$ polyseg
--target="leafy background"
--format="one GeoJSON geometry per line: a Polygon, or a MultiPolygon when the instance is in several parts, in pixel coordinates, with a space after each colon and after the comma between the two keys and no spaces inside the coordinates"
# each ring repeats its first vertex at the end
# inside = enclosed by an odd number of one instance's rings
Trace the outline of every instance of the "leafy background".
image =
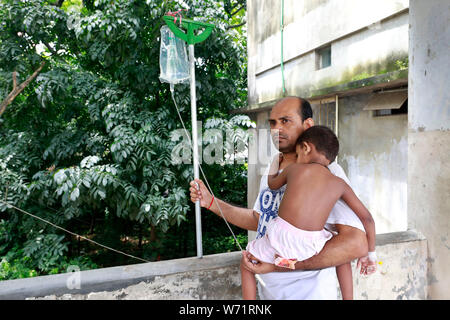
{"type": "MultiPolygon", "coordinates": [[[[16,72],[18,85],[24,81],[44,63],[43,68],[5,110],[0,116],[0,199],[60,226],[98,242],[151,261],[196,256],[194,209],[188,197],[188,183],[192,177],[192,166],[188,164],[175,165],[171,163],[171,151],[178,142],[171,140],[171,131],[181,128],[167,85],[159,81],[159,37],[163,14],[189,7],[182,15],[192,18],[198,17],[217,26],[208,40],[195,46],[198,118],[208,128],[232,130],[235,141],[244,139],[246,130],[254,125],[246,116],[230,114],[232,110],[245,106],[247,100],[246,57],[245,1],[199,1],[77,0],[55,1],[33,0],[26,1],[0,0],[0,102],[13,89],[12,72],[16,72]]],[[[0,280],[65,272],[70,265],[78,265],[82,270],[135,263],[139,261],[104,249],[17,211],[0,201],[0,280]]],[[[246,163],[202,165],[214,192],[228,202],[246,207],[246,163]]],[[[204,254],[238,250],[223,220],[205,210],[202,214],[204,254]]],[[[190,125],[189,88],[181,85],[175,87],[175,96],[185,122],[190,125]]],[[[243,247],[247,243],[246,231],[233,227],[243,247]]]]}

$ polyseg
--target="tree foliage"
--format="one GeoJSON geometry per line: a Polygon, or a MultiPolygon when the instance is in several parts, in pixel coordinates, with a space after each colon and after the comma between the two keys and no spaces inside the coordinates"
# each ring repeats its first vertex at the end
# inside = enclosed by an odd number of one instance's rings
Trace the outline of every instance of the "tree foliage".
{"type": "MultiPolygon", "coordinates": [[[[188,182],[192,177],[191,165],[172,165],[171,152],[177,142],[170,138],[171,131],[180,127],[167,84],[159,82],[159,33],[164,13],[182,8],[184,3],[190,5],[185,17],[197,17],[215,24],[216,28],[208,40],[195,46],[198,117],[203,122],[218,119],[232,128],[247,128],[252,125],[247,117],[232,118],[229,112],[246,104],[246,52],[245,31],[238,25],[243,18],[245,10],[239,9],[246,1],[214,1],[98,0],[92,1],[0,0],[0,101],[13,89],[12,74],[16,73],[18,82],[24,81],[44,63],[42,70],[6,108],[0,119],[0,199],[59,225],[112,245],[120,246],[148,259],[153,259],[167,251],[163,240],[170,238],[168,228],[176,228],[186,234],[178,240],[177,247],[186,246],[187,237],[193,233],[186,229],[192,219],[188,214],[192,207],[188,199],[188,182]],[[132,240],[138,238],[137,247],[132,240]]],[[[48,273],[74,258],[99,251],[31,217],[25,216],[0,201],[0,256],[9,251],[9,261],[25,258],[28,268],[48,273]]],[[[245,165],[212,165],[206,170],[218,194],[235,203],[246,204],[245,186],[234,191],[233,182],[245,183],[245,165]]],[[[177,86],[175,95],[186,123],[190,123],[189,106],[189,90],[187,86],[177,86]]],[[[100,260],[102,265],[128,263],[112,253],[107,262],[100,260]]],[[[182,252],[170,253],[167,257],[183,256],[191,252],[185,248],[182,252]]],[[[84,262],[77,260],[82,266],[95,265],[84,262]]]]}

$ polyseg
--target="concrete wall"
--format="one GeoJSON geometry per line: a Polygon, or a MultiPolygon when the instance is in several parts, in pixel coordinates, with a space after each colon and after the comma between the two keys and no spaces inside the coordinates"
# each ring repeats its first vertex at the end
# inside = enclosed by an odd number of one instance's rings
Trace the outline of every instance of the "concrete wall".
{"type": "Polygon", "coordinates": [[[24,299],[38,297],[46,299],[146,299],[196,299],[234,299],[241,296],[239,265],[241,255],[240,251],[232,253],[209,255],[200,259],[196,257],[130,265],[39,277],[5,281],[0,281],[0,299],[24,299]]]}
{"type": "MultiPolygon", "coordinates": [[[[317,0],[297,1],[285,1],[284,16],[284,46],[285,78],[287,94],[307,96],[315,90],[396,70],[395,61],[405,59],[408,55],[408,0],[397,1],[387,0],[317,0]],[[324,69],[316,70],[316,55],[315,50],[330,43],[332,48],[332,66],[324,69]]],[[[248,70],[249,108],[267,101],[275,100],[283,95],[280,64],[281,60],[280,1],[258,0],[248,0],[248,70]]]]}
{"type": "Polygon", "coordinates": [[[450,64],[449,58],[450,30],[449,26],[450,4],[448,0],[411,0],[410,13],[411,26],[410,31],[410,44],[408,140],[408,227],[419,229],[428,238],[428,246],[429,264],[428,269],[429,299],[448,299],[450,295],[450,276],[447,269],[450,264],[450,237],[449,233],[450,211],[450,94],[448,89],[450,64]]]}
{"type": "Polygon", "coordinates": [[[373,300],[422,300],[427,298],[427,242],[422,234],[412,230],[408,231],[377,235],[377,244],[376,249],[379,261],[378,271],[374,275],[368,276],[362,276],[356,273],[354,268],[353,276],[354,284],[354,295],[355,299],[362,300],[366,299],[373,300]]]}
{"type": "MultiPolygon", "coordinates": [[[[374,118],[371,111],[363,111],[371,91],[363,88],[386,88],[396,81],[403,81],[399,85],[406,85],[407,70],[398,73],[396,61],[408,59],[409,1],[345,0],[312,0],[300,1],[286,0],[284,11],[284,50],[286,95],[298,95],[308,98],[318,95],[332,96],[339,93],[339,137],[341,144],[339,162],[344,168],[355,190],[374,215],[379,233],[407,230],[407,115],[374,118]],[[316,49],[331,43],[332,53],[332,65],[316,71],[316,49]],[[358,91],[349,96],[351,90],[358,91]]],[[[264,1],[248,0],[248,69],[249,105],[247,110],[260,128],[268,129],[267,119],[274,101],[282,97],[280,57],[281,36],[280,32],[281,10],[280,1],[264,1]]],[[[259,139],[250,142],[248,181],[248,205],[254,205],[263,168],[267,165],[268,159],[261,156],[261,149],[268,150],[259,139]]],[[[250,240],[255,235],[249,232],[250,240]]],[[[271,146],[272,154],[276,151],[271,146]]]]}
{"type": "Polygon", "coordinates": [[[408,163],[407,156],[408,149],[407,114],[374,117],[372,111],[363,111],[371,95],[364,94],[339,99],[339,128],[340,150],[338,162],[343,168],[351,182],[353,189],[373,215],[376,223],[377,233],[384,233],[407,230],[407,167],[408,163]]]}
{"type": "MultiPolygon", "coordinates": [[[[67,284],[75,274],[64,274],[0,282],[0,299],[93,300],[164,300],[168,299],[199,300],[207,299],[226,300],[241,300],[241,294],[239,264],[241,252],[235,252],[206,256],[202,258],[189,258],[86,271],[79,273],[80,289],[68,289],[67,284]]],[[[354,295],[357,300],[374,299],[424,299],[427,294],[427,243],[423,236],[413,231],[409,231],[377,236],[377,251],[381,264],[377,273],[368,277],[359,275],[353,263],[354,295]]]]}

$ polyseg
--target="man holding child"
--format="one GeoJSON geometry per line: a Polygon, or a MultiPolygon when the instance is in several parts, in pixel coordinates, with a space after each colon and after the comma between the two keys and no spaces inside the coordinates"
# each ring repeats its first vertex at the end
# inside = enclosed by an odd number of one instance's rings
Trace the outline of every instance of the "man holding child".
{"type": "MultiPolygon", "coordinates": [[[[295,262],[295,270],[277,267],[273,264],[259,262],[254,264],[247,255],[243,255],[243,263],[247,269],[260,275],[266,286],[258,285],[260,299],[337,299],[336,275],[335,266],[347,264],[354,259],[361,258],[358,264],[361,268],[361,274],[372,274],[376,269],[374,259],[368,260],[368,244],[363,225],[357,216],[343,201],[339,200],[334,206],[324,227],[335,234],[331,239],[326,242],[322,250],[317,254],[306,260],[295,262]]],[[[241,208],[212,197],[201,180],[197,180],[200,189],[198,190],[194,181],[190,184],[191,201],[200,200],[201,206],[205,207],[221,217],[219,206],[226,220],[237,226],[248,230],[257,231],[257,238],[264,237],[268,223],[277,216],[279,203],[266,203],[277,199],[281,200],[285,190],[285,186],[277,190],[271,190],[268,186],[266,174],[261,179],[259,194],[252,209],[241,208]]],[[[307,100],[297,97],[286,97],[277,102],[270,113],[269,122],[273,141],[278,147],[284,160],[280,162],[280,171],[296,162],[296,141],[303,132],[314,125],[311,107],[307,100]]],[[[350,184],[342,168],[334,161],[327,167],[331,172],[350,184]]]]}

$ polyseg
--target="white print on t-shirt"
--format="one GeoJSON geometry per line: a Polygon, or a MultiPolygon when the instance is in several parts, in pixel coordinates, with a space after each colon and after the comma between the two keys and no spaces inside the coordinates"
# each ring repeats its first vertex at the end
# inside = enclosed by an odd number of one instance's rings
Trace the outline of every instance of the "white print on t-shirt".
{"type": "Polygon", "coordinates": [[[260,213],[260,217],[258,225],[257,234],[256,238],[260,238],[265,234],[267,226],[273,218],[277,217],[280,204],[286,188],[286,185],[277,190],[272,190],[268,187],[260,191],[260,195],[258,198],[258,205],[260,213]]]}

